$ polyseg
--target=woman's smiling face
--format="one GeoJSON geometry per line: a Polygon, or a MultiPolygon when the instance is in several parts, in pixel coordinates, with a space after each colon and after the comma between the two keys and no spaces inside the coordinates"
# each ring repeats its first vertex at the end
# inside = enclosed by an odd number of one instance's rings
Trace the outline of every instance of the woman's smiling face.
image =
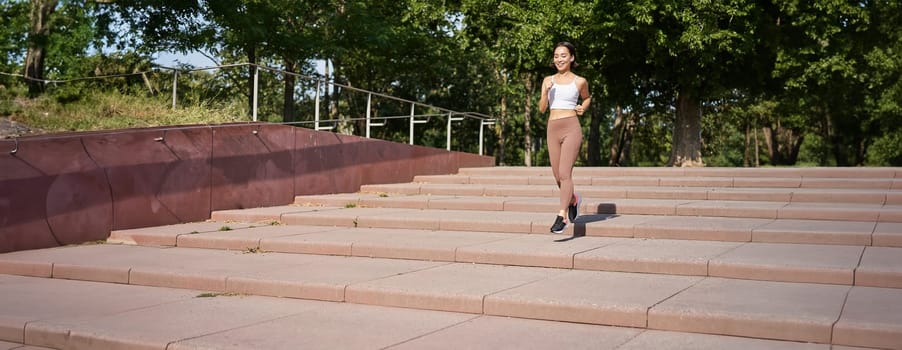
{"type": "Polygon", "coordinates": [[[568,48],[564,46],[558,46],[554,51],[553,60],[555,67],[559,70],[569,69],[569,65],[572,63],[573,57],[570,53],[568,48]]]}

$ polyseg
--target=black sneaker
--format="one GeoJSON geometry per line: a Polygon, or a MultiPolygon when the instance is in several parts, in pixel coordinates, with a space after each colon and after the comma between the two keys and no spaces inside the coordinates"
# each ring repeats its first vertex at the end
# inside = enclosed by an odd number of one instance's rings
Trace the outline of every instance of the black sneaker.
{"type": "Polygon", "coordinates": [[[568,216],[569,220],[572,224],[578,215],[578,211],[581,204],[582,197],[578,194],[574,193],[574,197],[575,196],[577,200],[575,204],[570,204],[568,207],[568,216]]]}
{"type": "Polygon", "coordinates": [[[561,216],[557,216],[555,221],[553,225],[551,226],[550,231],[551,233],[558,234],[563,233],[564,230],[567,224],[563,222],[564,218],[561,216]]]}

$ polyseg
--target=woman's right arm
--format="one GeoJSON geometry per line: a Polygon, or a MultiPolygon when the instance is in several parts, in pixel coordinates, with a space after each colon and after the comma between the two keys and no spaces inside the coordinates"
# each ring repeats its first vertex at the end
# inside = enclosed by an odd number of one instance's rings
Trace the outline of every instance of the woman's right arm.
{"type": "Polygon", "coordinates": [[[538,108],[540,113],[545,113],[548,107],[548,93],[551,87],[551,81],[550,77],[545,77],[542,84],[540,99],[538,108]]]}

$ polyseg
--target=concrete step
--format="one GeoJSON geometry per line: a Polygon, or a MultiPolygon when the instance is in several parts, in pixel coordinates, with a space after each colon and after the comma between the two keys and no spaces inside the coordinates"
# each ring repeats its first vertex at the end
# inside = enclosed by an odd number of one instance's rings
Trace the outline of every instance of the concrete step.
{"type": "MultiPolygon", "coordinates": [[[[794,167],[782,168],[770,167],[748,168],[720,167],[689,167],[685,168],[667,167],[583,167],[579,166],[574,168],[573,175],[577,177],[587,176],[608,177],[663,177],[670,178],[675,177],[686,178],[701,177],[744,178],[793,178],[801,180],[808,179],[830,178],[859,179],[869,180],[874,179],[902,179],[902,169],[895,167],[794,167]]],[[[456,175],[473,176],[551,176],[551,171],[549,167],[528,167],[497,166],[493,167],[461,168],[456,175]]]]}
{"type": "MultiPolygon", "coordinates": [[[[43,349],[93,350],[98,349],[164,349],[175,350],[198,349],[293,349],[554,349],[736,349],[829,350],[831,345],[657,330],[645,328],[620,327],[493,316],[482,314],[460,313],[236,294],[131,285],[0,275],[0,339],[0,349],[34,350],[43,349]]],[[[866,332],[843,333],[860,321],[850,316],[837,330],[838,340],[856,344],[867,338],[854,338],[866,332]]],[[[880,346],[879,342],[869,339],[873,345],[880,346]]]]}
{"type": "MultiPolygon", "coordinates": [[[[151,328],[181,340],[214,333],[214,325],[236,330],[251,325],[263,327],[274,319],[292,319],[291,307],[270,304],[284,299],[260,301],[255,295],[372,305],[382,307],[442,311],[465,314],[506,317],[680,332],[713,334],[837,345],[896,348],[902,347],[902,289],[823,284],[755,281],[726,278],[512,266],[451,262],[181,248],[165,248],[107,244],[98,244],[9,253],[0,256],[1,273],[114,283],[150,287],[172,288],[166,301],[152,295],[140,305],[131,304],[124,313],[108,317],[89,312],[74,319],[64,317],[56,322],[45,321],[59,308],[27,299],[40,297],[27,292],[20,295],[4,291],[4,312],[13,314],[0,324],[8,324],[3,341],[24,334],[24,343],[61,348],[77,348],[79,344],[118,343],[117,334],[148,343],[134,322],[156,320],[151,328]],[[196,290],[252,296],[248,297],[198,300],[196,290]],[[179,322],[160,322],[186,311],[191,328],[179,322]],[[178,303],[186,298],[207,306],[198,306],[178,303]],[[256,318],[249,310],[256,309],[270,317],[256,318]],[[241,307],[231,314],[224,304],[241,307]],[[148,311],[151,316],[139,317],[138,313],[148,311]],[[47,343],[28,339],[52,339],[47,343]],[[147,307],[163,304],[157,311],[147,307]],[[218,321],[204,322],[214,316],[218,321]]],[[[62,309],[104,311],[105,307],[69,302],[62,309]]],[[[58,288],[40,288],[48,293],[80,295],[100,294],[92,291],[62,293],[58,288]]],[[[119,290],[111,294],[130,299],[143,297],[119,290]]],[[[350,332],[345,327],[341,333],[385,334],[374,329],[363,331],[350,332]]],[[[325,318],[338,317],[338,312],[323,311],[316,314],[325,318]]],[[[105,296],[100,299],[109,305],[116,305],[105,296]]],[[[9,283],[0,282],[0,288],[9,288],[9,283]]],[[[54,300],[53,295],[39,299],[54,300]]]]}
{"type": "MultiPolygon", "coordinates": [[[[747,201],[759,201],[793,203],[836,203],[882,205],[897,206],[902,205],[902,191],[878,189],[804,188],[753,187],[713,187],[705,184],[693,187],[679,186],[604,184],[582,184],[578,179],[574,179],[577,192],[591,198],[606,199],[673,199],[696,200],[747,201]]],[[[492,183],[488,182],[465,183],[445,182],[418,182],[394,184],[381,184],[365,185],[361,187],[360,193],[379,194],[475,196],[522,197],[554,197],[558,190],[552,179],[548,179],[548,183],[534,184],[516,184],[505,182],[492,183]]],[[[487,180],[482,178],[470,178],[470,181],[479,180],[487,180]]]]}
{"type": "MultiPolygon", "coordinates": [[[[349,203],[341,206],[293,205],[259,208],[217,211],[212,214],[212,220],[221,222],[277,223],[299,225],[459,231],[494,232],[529,234],[547,234],[553,221],[552,210],[547,199],[517,200],[498,202],[495,198],[447,197],[406,196],[401,198],[387,198],[371,197],[373,201],[363,200],[356,194],[328,196],[315,196],[308,199],[333,204],[349,203]],[[546,206],[543,215],[520,209],[546,206]],[[416,209],[425,205],[434,209],[416,209]],[[471,208],[461,210],[449,208],[471,208]]],[[[711,205],[706,209],[699,207],[679,209],[674,203],[663,204],[656,208],[644,207],[642,215],[622,214],[583,214],[565,229],[564,236],[620,237],[741,242],[827,244],[870,246],[902,247],[902,222],[879,222],[876,213],[872,213],[871,220],[855,221],[838,213],[828,215],[832,207],[813,208],[807,208],[819,219],[773,218],[698,216],[708,212],[712,215],[732,210],[711,205]]],[[[583,202],[583,213],[588,213],[595,203],[588,199],[583,202]]],[[[754,213],[746,207],[746,213],[754,213]]]]}
{"type": "MultiPolygon", "coordinates": [[[[689,199],[600,199],[585,192],[579,192],[583,197],[580,214],[642,214],[677,216],[698,216],[779,219],[822,220],[841,221],[902,222],[902,205],[792,202],[689,199]]],[[[549,196],[553,193],[550,187],[544,196],[499,196],[492,194],[465,193],[461,194],[441,193],[389,195],[382,193],[362,193],[327,195],[295,196],[295,204],[309,206],[373,207],[384,208],[449,209],[484,211],[508,211],[554,213],[558,207],[558,198],[549,196]]],[[[459,187],[452,190],[459,192],[459,187]]]]}
{"type": "Polygon", "coordinates": [[[585,196],[579,217],[562,236],[547,233],[557,207],[557,191],[548,168],[496,167],[463,169],[458,174],[417,177],[413,183],[365,186],[360,193],[296,197],[294,205],[213,212],[213,221],[113,232],[106,243],[0,254],[0,341],[61,349],[243,349],[348,348],[377,349],[464,348],[721,349],[725,348],[848,349],[855,347],[902,349],[902,172],[896,168],[576,168],[577,190],[585,196]]]}
{"type": "Polygon", "coordinates": [[[168,246],[243,251],[256,251],[385,258],[604,271],[716,277],[757,280],[902,288],[902,248],[841,245],[734,242],[607,237],[583,237],[454,231],[332,227],[301,225],[257,225],[234,222],[205,222],[129,230],[114,231],[108,242],[152,246],[168,246]]]}
{"type": "MultiPolygon", "coordinates": [[[[788,190],[842,189],[853,190],[899,190],[901,181],[897,178],[807,177],[783,177],[777,173],[772,176],[693,176],[671,175],[659,176],[637,175],[625,176],[613,175],[592,175],[575,171],[572,179],[575,185],[582,186],[668,187],[707,187],[723,189],[728,188],[774,188],[788,190]]],[[[414,177],[413,182],[418,183],[443,184],[498,184],[521,185],[556,185],[550,170],[534,173],[519,175],[506,174],[496,169],[483,171],[475,174],[421,175],[414,177]]]]}

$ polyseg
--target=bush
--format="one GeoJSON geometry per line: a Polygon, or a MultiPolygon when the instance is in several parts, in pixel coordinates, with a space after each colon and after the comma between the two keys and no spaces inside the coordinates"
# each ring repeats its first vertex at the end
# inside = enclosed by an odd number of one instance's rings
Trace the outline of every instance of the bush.
{"type": "Polygon", "coordinates": [[[868,150],[866,165],[873,166],[902,166],[902,130],[897,130],[894,132],[890,132],[875,140],[874,144],[868,150]]]}

